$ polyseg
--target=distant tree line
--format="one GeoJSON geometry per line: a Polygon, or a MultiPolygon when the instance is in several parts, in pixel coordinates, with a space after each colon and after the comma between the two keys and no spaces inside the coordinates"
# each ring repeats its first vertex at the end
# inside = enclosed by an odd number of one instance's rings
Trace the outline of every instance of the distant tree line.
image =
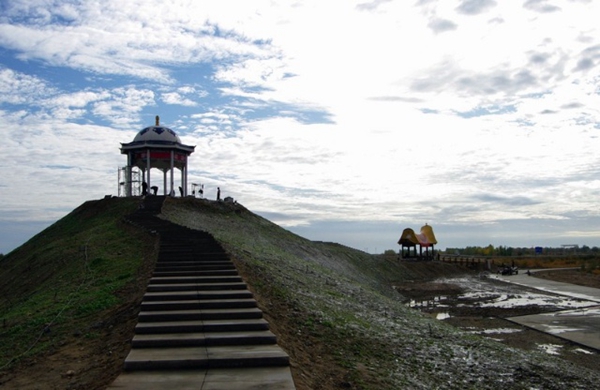
{"type": "Polygon", "coordinates": [[[475,246],[468,246],[464,248],[447,248],[443,253],[450,255],[481,256],[533,256],[541,254],[544,255],[567,255],[578,254],[580,255],[591,254],[595,255],[600,254],[600,248],[596,247],[590,247],[586,245],[580,246],[577,245],[561,247],[521,247],[499,246],[495,247],[491,244],[485,247],[475,246]]]}

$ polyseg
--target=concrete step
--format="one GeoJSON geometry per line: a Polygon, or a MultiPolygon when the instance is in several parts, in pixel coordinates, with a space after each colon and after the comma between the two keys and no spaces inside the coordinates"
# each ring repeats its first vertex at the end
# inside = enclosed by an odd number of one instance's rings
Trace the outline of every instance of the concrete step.
{"type": "Polygon", "coordinates": [[[289,356],[276,345],[259,345],[257,346],[225,346],[178,348],[139,348],[131,350],[125,361],[124,367],[125,371],[146,370],[163,370],[220,368],[263,367],[280,367],[289,365],[289,356]]]}
{"type": "Polygon", "coordinates": [[[226,253],[221,247],[217,247],[213,245],[206,245],[197,243],[195,239],[192,238],[185,241],[168,243],[163,241],[159,249],[159,254],[163,255],[184,254],[192,254],[202,256],[209,255],[221,256],[226,253]]]}
{"type": "Polygon", "coordinates": [[[140,312],[138,316],[138,322],[180,321],[201,320],[214,320],[237,319],[258,319],[263,317],[262,311],[255,307],[250,308],[226,309],[192,310],[177,310],[140,312]]]}
{"type": "Polygon", "coordinates": [[[193,271],[154,271],[152,276],[212,276],[223,276],[230,275],[232,276],[237,275],[237,270],[235,269],[217,270],[193,271]]]}
{"type": "Polygon", "coordinates": [[[197,260],[191,261],[175,261],[168,263],[156,263],[155,269],[158,271],[162,271],[166,268],[189,268],[198,267],[198,269],[229,269],[234,268],[232,261],[203,261],[197,260]]]}
{"type": "Polygon", "coordinates": [[[262,331],[234,332],[202,333],[177,333],[155,334],[136,334],[132,341],[132,348],[165,348],[203,346],[248,345],[272,345],[276,344],[276,336],[268,330],[260,330],[262,331]]]}
{"type": "Polygon", "coordinates": [[[170,248],[166,248],[163,244],[159,249],[159,257],[180,256],[195,256],[203,258],[227,259],[228,255],[222,250],[207,250],[207,248],[186,248],[186,243],[177,244],[170,248]]]}
{"type": "Polygon", "coordinates": [[[235,275],[215,276],[194,276],[160,277],[152,277],[149,283],[150,285],[157,284],[201,284],[224,283],[231,283],[242,282],[241,277],[236,273],[235,275]]]}
{"type": "Polygon", "coordinates": [[[198,266],[229,265],[227,266],[234,264],[229,260],[222,260],[218,261],[208,260],[191,260],[187,261],[183,261],[161,262],[156,262],[156,268],[173,267],[181,267],[198,266]]]}
{"type": "Polygon", "coordinates": [[[223,299],[217,299],[215,300],[197,300],[175,301],[146,301],[141,303],[141,311],[155,311],[178,310],[196,310],[215,309],[238,308],[249,308],[257,306],[255,299],[231,299],[227,300],[223,299]]]}
{"type": "Polygon", "coordinates": [[[157,261],[156,266],[162,267],[171,266],[199,265],[215,263],[225,263],[232,264],[231,260],[226,258],[204,258],[197,256],[188,256],[190,257],[182,256],[174,256],[170,258],[162,259],[158,258],[157,261]],[[177,264],[179,263],[188,263],[186,264],[177,264]]]}
{"type": "Polygon", "coordinates": [[[186,283],[170,284],[152,284],[147,287],[147,292],[156,292],[179,291],[195,291],[218,290],[245,290],[247,287],[246,283],[206,283],[202,284],[192,283],[184,284],[186,283]]]}
{"type": "Polygon", "coordinates": [[[157,267],[154,269],[154,273],[161,272],[179,272],[183,273],[187,275],[191,272],[216,271],[233,270],[235,269],[234,264],[231,263],[227,264],[199,264],[195,265],[175,266],[157,267]]]}
{"type": "Polygon", "coordinates": [[[108,389],[149,390],[182,389],[242,390],[296,390],[289,367],[267,367],[265,368],[232,368],[188,370],[154,371],[137,371],[123,372],[108,389]]]}
{"type": "Polygon", "coordinates": [[[152,322],[138,322],[135,328],[135,334],[152,334],[175,333],[219,332],[253,331],[268,330],[269,326],[267,320],[261,319],[221,320],[193,321],[174,321],[152,322]]]}
{"type": "Polygon", "coordinates": [[[167,250],[193,250],[202,251],[206,253],[220,253],[224,252],[223,248],[216,240],[206,237],[207,232],[203,238],[202,232],[195,230],[178,231],[181,235],[180,237],[173,235],[167,235],[163,234],[163,238],[161,241],[161,247],[167,250]],[[189,245],[184,246],[180,246],[180,244],[189,242],[189,245]]]}
{"type": "Polygon", "coordinates": [[[251,292],[247,290],[208,290],[204,291],[178,291],[156,292],[147,292],[143,297],[143,302],[152,301],[171,301],[194,300],[238,299],[252,298],[253,296],[251,292]]]}
{"type": "Polygon", "coordinates": [[[228,256],[224,254],[219,256],[217,255],[205,255],[194,253],[177,253],[173,252],[168,254],[160,253],[157,258],[158,262],[166,263],[176,261],[191,261],[195,260],[210,261],[226,261],[230,260],[228,256]]]}

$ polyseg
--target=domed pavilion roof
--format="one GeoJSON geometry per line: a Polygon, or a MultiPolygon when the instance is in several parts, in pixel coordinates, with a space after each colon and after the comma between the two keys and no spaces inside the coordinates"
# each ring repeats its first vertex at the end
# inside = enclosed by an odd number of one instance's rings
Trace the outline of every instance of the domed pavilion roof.
{"type": "Polygon", "coordinates": [[[182,143],[179,137],[174,131],[167,127],[163,126],[149,126],[140,131],[134,138],[133,142],[143,142],[154,141],[169,142],[182,143]]]}
{"type": "Polygon", "coordinates": [[[155,125],[146,127],[137,133],[132,142],[128,143],[122,143],[121,152],[122,154],[126,154],[130,151],[137,151],[149,149],[158,150],[177,150],[185,153],[188,155],[194,151],[195,146],[186,145],[182,144],[178,135],[171,129],[165,126],[160,125],[160,120],[157,115],[155,125]]]}

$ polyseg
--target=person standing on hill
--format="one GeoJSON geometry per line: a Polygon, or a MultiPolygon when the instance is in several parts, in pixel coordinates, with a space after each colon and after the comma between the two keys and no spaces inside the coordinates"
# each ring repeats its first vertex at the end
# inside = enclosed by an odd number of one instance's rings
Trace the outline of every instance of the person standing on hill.
{"type": "Polygon", "coordinates": [[[217,187],[217,201],[220,201],[220,187],[217,187]]]}

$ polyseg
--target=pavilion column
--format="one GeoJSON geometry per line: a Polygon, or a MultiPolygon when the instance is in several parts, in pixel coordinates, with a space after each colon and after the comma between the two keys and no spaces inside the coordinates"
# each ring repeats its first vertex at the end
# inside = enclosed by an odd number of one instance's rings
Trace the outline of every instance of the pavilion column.
{"type": "Polygon", "coordinates": [[[182,189],[180,194],[183,198],[184,179],[184,167],[182,166],[180,170],[181,172],[180,183],[181,181],[181,189],[182,189]]]}
{"type": "Polygon", "coordinates": [[[174,152],[175,151],[171,150],[170,173],[170,195],[174,195],[174,152]]]}
{"type": "Polygon", "coordinates": [[[181,196],[184,197],[186,196],[186,188],[187,186],[185,180],[185,173],[186,175],[185,168],[185,164],[184,164],[181,169],[181,188],[182,186],[181,196]]]}
{"type": "Polygon", "coordinates": [[[183,189],[184,196],[187,196],[188,180],[188,157],[186,154],[184,157],[184,163],[185,174],[184,176],[185,182],[184,191],[183,189]]]}
{"type": "Polygon", "coordinates": [[[146,152],[146,160],[147,158],[146,164],[146,168],[147,178],[146,182],[147,184],[147,188],[150,189],[151,187],[151,177],[150,173],[151,165],[150,152],[149,148],[146,152]]]}
{"type": "Polygon", "coordinates": [[[163,195],[167,196],[167,172],[165,169],[163,172],[163,195]]]}
{"type": "Polygon", "coordinates": [[[127,157],[127,161],[126,174],[125,172],[126,178],[125,177],[126,182],[126,185],[125,190],[127,198],[128,197],[132,196],[132,152],[128,152],[127,157]]]}

